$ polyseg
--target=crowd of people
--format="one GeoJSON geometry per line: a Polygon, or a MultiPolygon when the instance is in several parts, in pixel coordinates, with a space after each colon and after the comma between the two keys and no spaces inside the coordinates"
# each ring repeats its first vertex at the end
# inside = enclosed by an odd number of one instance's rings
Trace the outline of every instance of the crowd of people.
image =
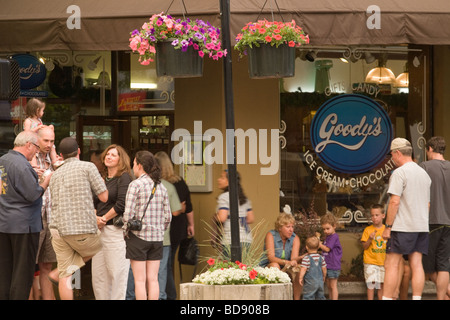
{"type": "Polygon", "coordinates": [[[63,138],[56,150],[54,128],[43,124],[41,120],[46,104],[35,98],[28,100],[27,109],[31,113],[24,123],[24,130],[18,134],[14,142],[14,148],[0,158],[0,169],[2,190],[0,198],[0,300],[55,299],[54,285],[58,287],[59,299],[73,300],[72,275],[92,259],[92,284],[95,298],[99,300],[150,299],[177,299],[172,270],[175,251],[183,238],[194,235],[193,212],[189,190],[183,179],[174,173],[170,158],[163,152],[154,155],[148,151],[137,151],[131,167],[131,158],[122,147],[114,144],[107,147],[99,156],[99,163],[80,160],[80,151],[77,141],[71,137],[63,138]]]}
{"type": "MultiPolygon", "coordinates": [[[[0,299],[55,299],[54,286],[58,288],[59,298],[73,300],[72,275],[92,259],[92,281],[95,298],[99,300],[150,299],[176,299],[173,263],[177,249],[183,239],[194,236],[193,209],[188,188],[184,180],[174,172],[173,164],[166,152],[137,151],[132,160],[122,146],[112,144],[98,155],[98,163],[80,160],[80,151],[77,141],[71,137],[63,138],[56,150],[54,128],[43,124],[41,120],[46,104],[36,98],[28,101],[29,116],[24,123],[24,130],[17,135],[13,149],[0,158],[1,193],[0,204],[0,299]],[[39,274],[39,291],[32,290],[36,272],[39,274]]],[[[365,229],[360,240],[364,251],[364,274],[367,286],[367,299],[374,299],[376,289],[378,299],[401,299],[402,280],[411,281],[413,300],[421,299],[426,276],[436,284],[437,300],[450,299],[450,201],[447,195],[450,190],[450,162],[444,159],[445,143],[443,137],[433,137],[426,144],[428,160],[418,164],[413,160],[411,143],[402,137],[392,140],[390,154],[397,168],[392,172],[388,187],[389,201],[387,205],[373,204],[370,210],[372,224],[365,229]]],[[[323,232],[306,235],[306,254],[300,255],[300,237],[294,233],[295,217],[289,212],[281,212],[277,218],[274,229],[265,234],[264,249],[265,257],[259,264],[291,271],[294,299],[325,299],[324,288],[326,283],[329,299],[338,300],[338,287],[343,249],[337,232],[338,220],[332,213],[323,214],[319,222],[323,232]]],[[[221,247],[224,258],[230,257],[231,229],[228,171],[224,170],[218,180],[218,186],[223,192],[217,199],[216,219],[222,226],[221,247]]],[[[250,226],[255,220],[251,202],[244,192],[237,172],[240,241],[242,249],[248,248],[253,241],[250,226]]]]}
{"type": "MultiPolygon", "coordinates": [[[[372,224],[366,227],[360,240],[363,247],[364,275],[367,287],[367,298],[372,301],[376,292],[379,300],[406,299],[408,295],[408,286],[411,281],[412,300],[421,300],[426,277],[436,283],[436,299],[441,300],[450,299],[449,273],[450,269],[450,206],[448,194],[450,190],[450,162],[444,159],[445,141],[442,137],[432,137],[426,144],[427,161],[417,164],[413,159],[413,151],[410,142],[403,138],[396,138],[391,142],[390,154],[396,166],[390,178],[388,188],[389,199],[386,212],[384,204],[373,204],[370,209],[370,213],[372,224]]],[[[300,241],[298,235],[294,234],[295,218],[289,213],[280,213],[274,229],[267,233],[265,243],[266,259],[262,261],[262,265],[280,268],[299,266],[299,272],[291,274],[294,287],[294,299],[299,299],[303,293],[303,299],[324,299],[324,282],[328,289],[329,299],[338,300],[337,282],[341,268],[342,249],[336,229],[336,217],[330,213],[323,215],[320,221],[325,238],[322,243],[320,234],[308,235],[306,242],[307,254],[299,255],[300,241]],[[321,249],[322,255],[318,254],[321,249]]]]}

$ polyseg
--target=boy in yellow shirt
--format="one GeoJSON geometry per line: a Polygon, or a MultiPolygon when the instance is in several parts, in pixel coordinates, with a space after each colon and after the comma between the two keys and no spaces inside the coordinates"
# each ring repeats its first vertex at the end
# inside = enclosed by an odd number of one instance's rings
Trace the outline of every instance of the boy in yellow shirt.
{"type": "Polygon", "coordinates": [[[363,257],[364,265],[364,274],[367,287],[367,294],[368,300],[373,300],[374,298],[375,289],[378,289],[377,296],[380,301],[382,297],[382,294],[385,270],[384,272],[384,264],[386,253],[386,242],[382,237],[385,226],[383,222],[385,215],[384,207],[378,203],[371,206],[370,216],[371,215],[372,224],[366,227],[361,238],[364,251],[363,257]]]}

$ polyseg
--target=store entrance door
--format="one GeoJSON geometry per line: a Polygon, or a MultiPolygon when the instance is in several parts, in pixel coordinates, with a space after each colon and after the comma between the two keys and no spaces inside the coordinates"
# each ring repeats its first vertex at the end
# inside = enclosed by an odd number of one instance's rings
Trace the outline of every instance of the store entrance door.
{"type": "Polygon", "coordinates": [[[76,124],[76,131],[77,141],[81,150],[80,160],[92,161],[91,155],[100,153],[110,145],[115,144],[121,145],[128,153],[132,160],[137,150],[148,150],[154,154],[159,151],[163,151],[169,154],[173,148],[173,144],[170,138],[174,127],[174,115],[170,112],[159,112],[146,115],[127,115],[117,117],[107,116],[78,116],[76,124]]]}
{"type": "Polygon", "coordinates": [[[90,161],[92,154],[101,152],[112,144],[117,144],[123,146],[128,152],[131,148],[131,122],[129,117],[120,118],[108,116],[79,116],[77,119],[77,123],[76,134],[81,153],[80,158],[81,160],[90,161]]]}

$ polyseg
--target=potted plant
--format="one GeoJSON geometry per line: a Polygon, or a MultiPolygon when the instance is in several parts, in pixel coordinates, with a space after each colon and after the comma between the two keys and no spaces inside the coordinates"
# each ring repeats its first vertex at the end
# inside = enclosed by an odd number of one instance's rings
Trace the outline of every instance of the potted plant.
{"type": "MultiPolygon", "coordinates": [[[[253,240],[250,246],[243,246],[242,249],[241,261],[237,261],[233,262],[228,258],[231,254],[231,247],[227,244],[223,244],[214,248],[213,258],[204,256],[201,260],[206,262],[207,266],[203,272],[195,276],[192,282],[180,284],[180,300],[199,300],[203,299],[214,300],[239,300],[243,299],[252,300],[291,300],[293,296],[291,279],[287,273],[273,267],[263,267],[259,266],[262,257],[266,251],[262,251],[265,235],[260,228],[265,225],[265,221],[261,220],[251,231],[253,240]]],[[[222,238],[223,233],[223,229],[220,227],[216,229],[215,225],[205,222],[206,230],[214,238],[222,238]]],[[[210,248],[209,244],[205,246],[210,248]]]]}
{"type": "Polygon", "coordinates": [[[133,52],[139,52],[139,62],[144,65],[147,65],[156,58],[156,70],[158,76],[166,75],[176,77],[202,76],[203,58],[205,56],[217,60],[227,54],[226,50],[222,49],[220,34],[220,29],[213,26],[209,23],[198,19],[194,20],[186,19],[174,19],[172,16],[161,13],[152,16],[149,21],[144,23],[140,30],[136,29],[130,33],[129,45],[133,52]]]}
{"type": "Polygon", "coordinates": [[[273,78],[292,77],[295,73],[295,48],[309,43],[309,36],[305,34],[302,28],[296,24],[294,20],[290,22],[281,22],[264,20],[260,20],[256,22],[249,22],[236,37],[236,44],[234,48],[239,51],[240,57],[248,54],[249,60],[249,74],[251,78],[273,78]]]}
{"type": "Polygon", "coordinates": [[[267,267],[263,268],[258,266],[254,267],[248,266],[238,260],[234,262],[222,260],[217,260],[210,258],[207,262],[210,268],[207,271],[196,276],[193,280],[194,283],[200,283],[210,285],[225,285],[248,284],[259,284],[282,283],[290,283],[291,281],[287,273],[281,271],[280,269],[272,267],[267,267]]]}
{"type": "Polygon", "coordinates": [[[201,299],[216,300],[292,300],[292,286],[290,277],[284,272],[274,267],[252,267],[238,261],[234,262],[211,259],[207,262],[209,266],[208,270],[196,276],[191,283],[184,283],[180,285],[180,300],[197,300],[201,299]]]}

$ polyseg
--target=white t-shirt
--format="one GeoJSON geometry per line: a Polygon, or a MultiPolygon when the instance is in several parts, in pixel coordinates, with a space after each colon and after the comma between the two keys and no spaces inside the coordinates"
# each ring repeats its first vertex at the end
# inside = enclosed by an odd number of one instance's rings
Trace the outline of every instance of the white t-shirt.
{"type": "Polygon", "coordinates": [[[400,196],[400,203],[398,211],[393,224],[392,231],[409,232],[429,232],[429,208],[431,180],[427,172],[414,162],[407,162],[393,172],[390,178],[388,192],[391,195],[395,195],[400,196]]]}
{"type": "MultiPolygon", "coordinates": [[[[250,226],[246,223],[246,219],[248,211],[252,210],[251,201],[247,198],[247,202],[242,205],[239,205],[239,222],[240,238],[240,242],[252,243],[252,236],[250,226]]],[[[217,211],[221,209],[229,210],[229,192],[225,192],[220,194],[218,198],[217,211]]],[[[223,231],[224,232],[223,239],[223,244],[231,244],[231,225],[230,218],[228,215],[228,219],[224,222],[223,231]]]]}

